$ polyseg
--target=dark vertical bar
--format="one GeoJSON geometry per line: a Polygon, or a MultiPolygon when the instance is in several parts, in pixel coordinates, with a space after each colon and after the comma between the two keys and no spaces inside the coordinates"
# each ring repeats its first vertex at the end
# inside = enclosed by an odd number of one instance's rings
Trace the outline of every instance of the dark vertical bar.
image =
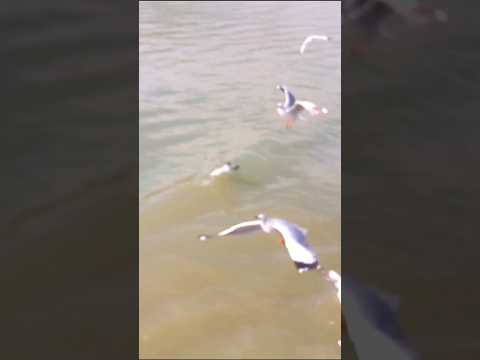
{"type": "Polygon", "coordinates": [[[98,2],[67,3],[59,1],[44,2],[12,2],[1,16],[2,64],[5,74],[3,88],[2,162],[4,166],[3,222],[0,279],[2,286],[2,320],[4,339],[0,353],[5,357],[21,359],[46,357],[55,358],[99,358],[136,359],[138,355],[138,3],[98,2]]]}
{"type": "MultiPolygon", "coordinates": [[[[479,297],[477,274],[478,195],[479,132],[476,95],[479,91],[478,50],[474,45],[476,39],[474,9],[476,5],[454,8],[454,3],[441,1],[434,5],[449,10],[449,22],[402,31],[395,40],[378,39],[364,57],[352,56],[350,51],[358,36],[350,26],[344,26],[342,37],[342,278],[352,276],[365,284],[398,296],[401,300],[397,318],[413,348],[424,359],[477,358],[480,350],[476,336],[476,316],[479,297]]],[[[353,350],[346,330],[342,340],[344,360],[353,358],[353,350]]]]}

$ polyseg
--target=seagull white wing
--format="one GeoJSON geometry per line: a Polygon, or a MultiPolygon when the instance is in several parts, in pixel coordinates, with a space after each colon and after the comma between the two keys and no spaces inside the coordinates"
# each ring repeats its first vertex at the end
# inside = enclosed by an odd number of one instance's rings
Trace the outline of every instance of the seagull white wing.
{"type": "Polygon", "coordinates": [[[314,40],[322,40],[326,41],[329,40],[329,37],[325,35],[311,35],[307,37],[302,44],[300,50],[300,54],[303,54],[308,44],[314,40]]]}
{"type": "Polygon", "coordinates": [[[248,221],[237,224],[230,227],[218,233],[218,237],[219,236],[238,235],[243,234],[255,232],[262,231],[262,225],[261,227],[262,221],[260,220],[254,220],[252,221],[248,221]]]}
{"type": "Polygon", "coordinates": [[[341,303],[341,276],[336,272],[332,270],[331,269],[328,273],[328,276],[330,280],[333,284],[337,290],[337,296],[340,303],[341,303]]]}
{"type": "Polygon", "coordinates": [[[320,110],[317,105],[311,102],[302,100],[303,101],[297,101],[295,106],[294,111],[298,113],[302,111],[303,110],[307,111],[309,114],[313,116],[318,115],[321,113],[326,114],[328,113],[328,110],[324,107],[323,106],[320,110]]]}

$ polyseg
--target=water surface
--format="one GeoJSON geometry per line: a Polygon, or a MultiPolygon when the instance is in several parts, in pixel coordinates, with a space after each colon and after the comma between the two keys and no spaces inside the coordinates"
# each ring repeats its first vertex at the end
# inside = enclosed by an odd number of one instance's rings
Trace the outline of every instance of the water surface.
{"type": "Polygon", "coordinates": [[[334,292],[315,272],[298,275],[275,235],[262,234],[203,242],[196,240],[198,233],[216,232],[229,225],[252,218],[258,213],[285,218],[309,230],[308,239],[324,266],[340,271],[340,2],[140,2],[140,289],[140,358],[223,358],[228,357],[339,358],[340,308],[334,292]],[[302,120],[292,129],[285,129],[276,112],[276,103],[283,101],[282,94],[274,88],[278,84],[286,84],[299,99],[310,100],[331,110],[327,116],[302,120]],[[208,171],[226,161],[238,163],[241,169],[233,176],[206,183],[208,171]],[[312,32],[332,36],[331,42],[313,41],[302,57],[299,48],[304,38],[312,32]]]}

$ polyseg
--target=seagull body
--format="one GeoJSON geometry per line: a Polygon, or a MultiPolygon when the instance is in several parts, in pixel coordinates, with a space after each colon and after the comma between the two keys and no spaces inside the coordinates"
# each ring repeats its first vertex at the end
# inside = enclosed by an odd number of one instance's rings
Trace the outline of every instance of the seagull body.
{"type": "MultiPolygon", "coordinates": [[[[295,224],[290,223],[285,220],[277,218],[268,218],[262,214],[258,214],[255,220],[243,222],[232,226],[220,232],[216,236],[220,237],[233,235],[237,235],[261,231],[268,233],[276,232],[280,234],[282,238],[282,243],[286,248],[289,255],[296,267],[299,273],[311,270],[318,270],[322,269],[318,262],[317,257],[306,241],[307,230],[304,229],[295,224]]],[[[200,235],[199,240],[206,240],[213,236],[205,235],[200,235]]]]}
{"type": "Polygon", "coordinates": [[[327,114],[328,110],[324,107],[321,108],[321,110],[313,103],[308,101],[300,100],[297,101],[294,95],[288,90],[286,86],[281,85],[277,85],[277,89],[283,93],[285,97],[284,103],[277,103],[277,113],[282,117],[286,117],[287,119],[286,127],[293,127],[293,121],[297,119],[300,115],[303,110],[307,111],[311,116],[319,115],[320,113],[327,114]]]}
{"type": "Polygon", "coordinates": [[[217,177],[224,174],[229,173],[239,168],[239,165],[232,165],[229,161],[222,166],[215,169],[210,172],[210,177],[217,177]]]}
{"type": "Polygon", "coordinates": [[[329,37],[325,35],[310,35],[304,40],[300,48],[300,54],[303,54],[308,44],[314,40],[321,40],[328,41],[329,39],[329,37]]]}

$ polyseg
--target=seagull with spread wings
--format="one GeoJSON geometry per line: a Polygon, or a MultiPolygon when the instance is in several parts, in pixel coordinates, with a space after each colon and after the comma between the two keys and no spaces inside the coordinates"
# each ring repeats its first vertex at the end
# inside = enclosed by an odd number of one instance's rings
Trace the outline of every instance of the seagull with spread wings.
{"type": "Polygon", "coordinates": [[[281,237],[281,242],[287,250],[288,253],[299,273],[311,270],[319,270],[324,268],[318,263],[316,255],[306,241],[307,230],[300,227],[285,220],[277,218],[270,218],[262,214],[258,214],[255,220],[247,221],[234,225],[222,231],[215,235],[200,235],[199,239],[203,241],[213,237],[220,237],[244,234],[262,231],[266,233],[277,232],[281,237]]]}
{"type": "Polygon", "coordinates": [[[282,117],[287,118],[286,127],[289,128],[293,127],[293,122],[301,116],[300,114],[304,111],[307,111],[310,115],[315,116],[321,114],[319,113],[327,114],[328,110],[323,106],[320,110],[317,105],[309,101],[301,100],[296,100],[296,99],[292,92],[289,91],[286,86],[282,85],[277,85],[277,89],[283,93],[285,97],[284,103],[277,103],[277,113],[282,117]]]}

